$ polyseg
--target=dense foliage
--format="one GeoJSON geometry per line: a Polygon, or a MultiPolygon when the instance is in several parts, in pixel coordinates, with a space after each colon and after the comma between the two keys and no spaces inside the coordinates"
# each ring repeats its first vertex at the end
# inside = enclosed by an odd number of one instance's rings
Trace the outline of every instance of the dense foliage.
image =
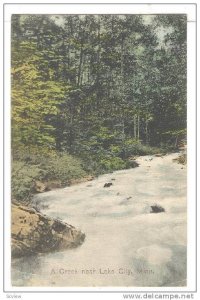
{"type": "MultiPolygon", "coordinates": [[[[60,165],[66,166],[65,175],[76,176],[66,168],[74,158],[70,154],[82,160],[78,168],[87,172],[96,172],[100,173],[129,167],[128,158],[133,155],[150,153],[153,147],[167,146],[176,148],[180,138],[184,137],[186,129],[186,15],[162,15],[149,18],[139,15],[66,15],[58,16],[36,15],[12,15],[12,153],[14,161],[19,168],[23,164],[41,167],[42,161],[34,163],[33,152],[38,153],[52,151],[56,157],[52,162],[52,176],[59,177],[59,172],[56,168],[60,165]],[[24,155],[19,155],[26,152],[28,158],[24,160],[24,155]],[[65,159],[59,156],[66,155],[65,159]]],[[[32,170],[33,178],[38,171],[36,167],[32,170]]]]}

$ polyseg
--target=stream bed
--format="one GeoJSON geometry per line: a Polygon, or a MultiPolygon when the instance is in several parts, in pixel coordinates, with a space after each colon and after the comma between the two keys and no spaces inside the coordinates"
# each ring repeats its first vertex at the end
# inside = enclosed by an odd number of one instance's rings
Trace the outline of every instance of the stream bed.
{"type": "Polygon", "coordinates": [[[90,182],[86,182],[72,186],[39,194],[34,197],[34,202],[42,204],[41,212],[49,216],[63,220],[79,229],[87,235],[85,241],[79,248],[21,258],[12,260],[12,286],[101,287],[138,287],[187,286],[187,203],[186,199],[187,189],[187,167],[172,161],[180,154],[174,153],[162,157],[150,156],[144,156],[137,159],[139,167],[126,170],[117,171],[110,174],[102,175],[90,182]],[[151,205],[163,207],[164,212],[152,213],[151,205]],[[113,183],[108,187],[104,187],[104,183],[113,183]]]}

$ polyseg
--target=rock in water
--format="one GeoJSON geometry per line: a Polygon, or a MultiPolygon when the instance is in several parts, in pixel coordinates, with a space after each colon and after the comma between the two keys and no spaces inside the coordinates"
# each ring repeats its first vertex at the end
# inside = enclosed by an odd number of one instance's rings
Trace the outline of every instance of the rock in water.
{"type": "Polygon", "coordinates": [[[49,191],[54,189],[61,188],[62,186],[61,182],[58,180],[50,180],[48,181],[43,182],[39,181],[35,181],[34,187],[34,191],[37,193],[42,193],[46,191],[49,191]]]}
{"type": "Polygon", "coordinates": [[[16,205],[12,204],[12,225],[11,229],[12,241],[12,257],[19,257],[34,254],[47,252],[76,247],[82,244],[85,238],[85,234],[78,230],[72,226],[59,220],[53,219],[46,216],[38,212],[34,209],[26,206],[16,205]]]}
{"type": "Polygon", "coordinates": [[[113,183],[106,183],[105,182],[104,187],[109,187],[113,185],[113,183]]]}
{"type": "Polygon", "coordinates": [[[152,211],[150,212],[153,213],[158,213],[165,212],[165,209],[162,207],[158,205],[155,205],[151,206],[152,211]]]}
{"type": "Polygon", "coordinates": [[[35,184],[34,189],[37,193],[41,193],[45,191],[46,189],[46,188],[45,184],[39,181],[36,181],[35,184]]]}

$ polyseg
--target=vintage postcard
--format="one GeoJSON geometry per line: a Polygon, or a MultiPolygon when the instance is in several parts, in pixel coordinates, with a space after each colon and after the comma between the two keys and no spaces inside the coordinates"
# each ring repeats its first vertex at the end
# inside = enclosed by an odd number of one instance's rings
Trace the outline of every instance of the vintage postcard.
{"type": "Polygon", "coordinates": [[[11,145],[10,246],[11,260],[10,281],[12,288],[82,288],[163,289],[186,289],[193,284],[188,259],[194,267],[194,248],[189,250],[191,238],[187,234],[188,226],[192,227],[195,223],[188,223],[188,207],[195,210],[195,195],[188,197],[188,184],[187,159],[193,140],[189,142],[187,130],[193,126],[195,116],[188,113],[195,104],[195,97],[187,95],[191,87],[187,76],[195,70],[188,68],[189,54],[192,50],[188,37],[195,25],[195,6],[180,5],[173,10],[173,6],[138,6],[129,4],[130,8],[113,4],[114,11],[106,8],[106,4],[97,6],[88,5],[88,10],[82,5],[69,9],[66,4],[60,9],[51,7],[45,14],[45,4],[37,11],[27,8],[10,11],[10,73],[11,145]]]}

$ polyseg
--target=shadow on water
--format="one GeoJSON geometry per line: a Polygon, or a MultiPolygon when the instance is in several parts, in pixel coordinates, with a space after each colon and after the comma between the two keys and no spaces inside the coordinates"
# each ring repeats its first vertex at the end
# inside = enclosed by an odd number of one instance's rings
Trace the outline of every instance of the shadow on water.
{"type": "Polygon", "coordinates": [[[38,273],[41,273],[42,269],[41,270],[42,262],[41,264],[42,256],[38,255],[30,255],[32,256],[27,256],[20,258],[16,258],[12,260],[12,265],[11,263],[12,269],[12,284],[13,282],[15,286],[23,286],[25,282],[29,283],[28,282],[32,277],[37,276],[38,273]]]}
{"type": "Polygon", "coordinates": [[[135,284],[141,285],[143,283],[142,285],[151,287],[158,286],[168,287],[171,286],[185,286],[187,278],[187,249],[185,246],[177,245],[170,245],[170,248],[167,244],[162,246],[167,248],[165,249],[169,249],[173,252],[169,260],[170,261],[164,261],[159,264],[155,263],[157,262],[151,263],[148,258],[149,257],[144,258],[140,257],[141,258],[133,258],[133,267],[136,271],[137,275],[136,277],[135,284]]]}

